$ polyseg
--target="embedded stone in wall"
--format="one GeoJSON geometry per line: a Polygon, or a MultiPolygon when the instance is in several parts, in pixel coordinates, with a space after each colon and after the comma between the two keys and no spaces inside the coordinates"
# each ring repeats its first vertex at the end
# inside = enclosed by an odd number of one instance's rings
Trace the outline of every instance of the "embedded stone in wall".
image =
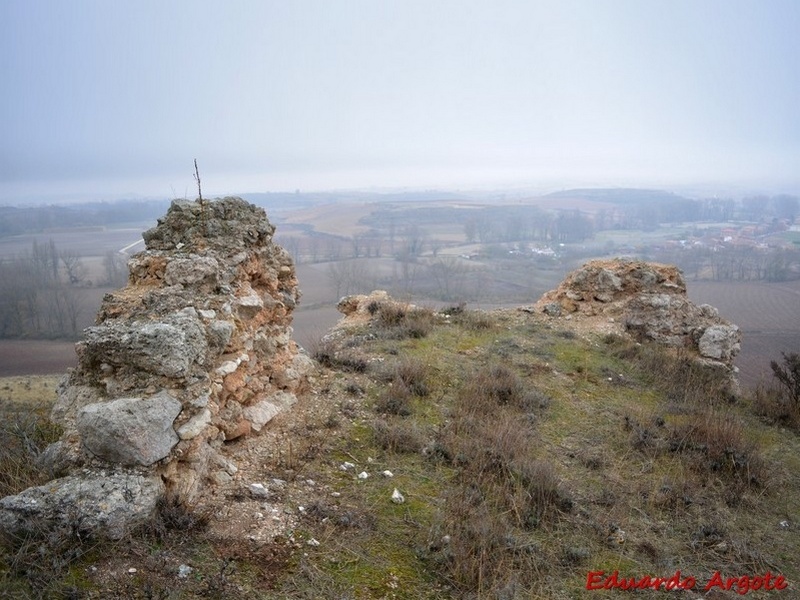
{"type": "Polygon", "coordinates": [[[69,538],[76,534],[89,536],[100,535],[114,540],[123,538],[131,529],[151,518],[166,489],[159,476],[127,471],[91,471],[54,480],[44,485],[30,488],[19,494],[0,499],[0,531],[15,537],[29,539],[32,534],[42,536],[48,532],[63,531],[69,538]]]}
{"type": "Polygon", "coordinates": [[[165,391],[148,398],[122,398],[107,402],[91,404],[82,408],[77,414],[76,425],[84,446],[96,457],[112,463],[148,466],[167,457],[172,449],[180,440],[172,425],[182,408],[181,403],[165,391]]]}

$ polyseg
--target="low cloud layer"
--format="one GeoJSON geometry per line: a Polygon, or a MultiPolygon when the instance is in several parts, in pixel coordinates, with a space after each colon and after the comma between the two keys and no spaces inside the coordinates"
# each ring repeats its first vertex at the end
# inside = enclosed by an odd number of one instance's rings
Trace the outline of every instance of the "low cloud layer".
{"type": "Polygon", "coordinates": [[[624,184],[649,182],[660,184],[714,181],[795,185],[800,157],[800,85],[792,59],[800,54],[800,40],[793,29],[800,15],[797,2],[679,1],[666,3],[622,1],[482,2],[362,1],[106,3],[45,1],[3,4],[0,8],[0,70],[6,91],[0,98],[0,200],[62,188],[167,195],[190,185],[194,157],[221,188],[257,191],[332,187],[531,184],[552,180],[624,184]]]}

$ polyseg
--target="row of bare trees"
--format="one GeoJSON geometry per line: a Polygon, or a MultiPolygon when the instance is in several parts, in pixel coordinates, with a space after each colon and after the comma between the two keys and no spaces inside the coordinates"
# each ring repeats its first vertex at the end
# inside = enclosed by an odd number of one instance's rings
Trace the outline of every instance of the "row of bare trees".
{"type": "Polygon", "coordinates": [[[632,229],[653,230],[663,223],[721,222],[737,219],[759,222],[769,222],[774,219],[792,222],[800,212],[800,200],[796,196],[781,195],[773,197],[761,196],[744,198],[739,202],[729,199],[709,199],[695,200],[679,197],[637,198],[635,202],[623,203],[589,212],[577,210],[546,211],[533,206],[501,206],[483,209],[464,221],[464,233],[468,242],[494,243],[500,242],[531,241],[569,243],[582,242],[592,237],[595,232],[612,229],[632,229]]]}
{"type": "Polygon", "coordinates": [[[328,282],[336,298],[357,293],[367,293],[375,289],[386,289],[393,295],[400,297],[420,295],[445,301],[476,301],[483,297],[489,288],[487,282],[489,275],[486,270],[460,258],[448,256],[443,256],[424,260],[396,260],[390,263],[391,270],[379,271],[374,262],[364,259],[356,259],[331,262],[327,267],[328,282]]]}
{"type": "Polygon", "coordinates": [[[581,242],[591,237],[594,231],[594,223],[588,215],[578,210],[562,211],[554,214],[532,206],[522,207],[498,207],[492,210],[487,209],[466,220],[464,224],[464,231],[467,242],[495,243],[523,241],[558,242],[581,242]]]}
{"type": "MultiPolygon", "coordinates": [[[[86,308],[86,288],[92,284],[88,278],[88,270],[79,253],[73,250],[59,250],[53,241],[42,243],[34,241],[30,250],[19,255],[0,259],[0,338],[71,338],[77,335],[81,326],[86,308]]],[[[103,284],[117,286],[126,280],[125,258],[112,251],[102,258],[106,280],[103,284]]]]}
{"type": "Polygon", "coordinates": [[[312,263],[364,258],[397,257],[401,259],[412,259],[429,250],[435,254],[442,244],[430,238],[424,229],[414,224],[388,236],[377,230],[370,230],[348,237],[314,233],[300,236],[292,235],[277,235],[275,241],[289,251],[296,263],[312,263]]]}
{"type": "Polygon", "coordinates": [[[800,278],[800,249],[788,248],[762,248],[733,245],[715,248],[703,246],[660,251],[656,257],[658,261],[678,265],[692,279],[708,279],[716,281],[760,281],[777,282],[793,280],[800,278]]]}

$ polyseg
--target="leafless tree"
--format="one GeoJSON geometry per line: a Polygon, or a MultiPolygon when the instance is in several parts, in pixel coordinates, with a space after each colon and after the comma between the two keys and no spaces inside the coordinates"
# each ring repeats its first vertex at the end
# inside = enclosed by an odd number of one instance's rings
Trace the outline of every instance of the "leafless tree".
{"type": "Polygon", "coordinates": [[[463,261],[453,257],[441,257],[429,265],[429,272],[436,283],[438,290],[439,297],[443,300],[459,300],[463,299],[464,289],[464,276],[469,270],[466,266],[463,261]]]}
{"type": "Polygon", "coordinates": [[[80,253],[75,250],[62,250],[59,254],[60,260],[65,272],[66,272],[68,282],[73,285],[81,283],[85,277],[86,271],[85,267],[82,262],[80,253]]]}
{"type": "Polygon", "coordinates": [[[466,240],[468,243],[472,243],[476,241],[477,237],[477,219],[473,218],[470,218],[465,221],[464,226],[464,231],[466,240]]]}
{"type": "Polygon", "coordinates": [[[7,260],[0,261],[0,337],[13,337],[25,333],[27,317],[27,288],[23,270],[19,263],[19,259],[7,260]]]}
{"type": "Polygon", "coordinates": [[[352,244],[352,254],[353,258],[360,258],[363,249],[364,237],[364,233],[357,233],[352,236],[351,240],[352,244]]]}
{"type": "Polygon", "coordinates": [[[375,274],[370,268],[367,261],[357,260],[344,260],[330,263],[328,267],[328,278],[337,298],[356,293],[365,293],[370,291],[375,282],[375,274]]]}
{"type": "Polygon", "coordinates": [[[417,262],[409,260],[400,260],[400,278],[399,282],[401,289],[402,295],[409,297],[413,295],[422,266],[422,265],[417,262]]]}
{"type": "Polygon", "coordinates": [[[309,247],[310,259],[312,263],[317,262],[319,253],[319,242],[318,238],[313,235],[309,238],[309,247]]]}
{"type": "Polygon", "coordinates": [[[195,171],[193,175],[197,185],[198,191],[198,201],[200,205],[201,213],[201,220],[203,231],[203,235],[208,235],[207,224],[206,206],[202,194],[201,186],[201,182],[197,161],[195,157],[194,162],[195,171]]]}
{"type": "Polygon", "coordinates": [[[301,260],[301,246],[300,239],[295,236],[289,236],[291,237],[282,238],[279,242],[291,255],[293,259],[296,264],[300,264],[301,260]]]}
{"type": "Polygon", "coordinates": [[[52,240],[47,244],[41,244],[34,240],[30,254],[24,257],[23,260],[28,259],[32,270],[32,275],[43,285],[48,282],[58,280],[58,255],[52,240]]]}
{"type": "Polygon", "coordinates": [[[398,254],[402,257],[411,258],[419,257],[422,254],[427,237],[427,233],[421,228],[416,225],[411,225],[404,228],[402,233],[403,239],[403,246],[398,254]]]}
{"type": "Polygon", "coordinates": [[[117,252],[109,249],[104,256],[103,261],[106,277],[106,282],[109,286],[116,287],[124,285],[127,280],[127,270],[125,257],[117,252]]]}
{"type": "Polygon", "coordinates": [[[61,284],[47,289],[43,296],[45,323],[45,329],[51,335],[62,336],[67,335],[71,336],[77,334],[79,317],[82,313],[82,295],[79,290],[65,284],[61,284]]]}
{"type": "Polygon", "coordinates": [[[797,215],[800,210],[800,202],[796,196],[793,196],[784,194],[774,197],[772,200],[776,216],[781,219],[787,219],[790,223],[794,222],[797,215]]]}
{"type": "Polygon", "coordinates": [[[339,260],[342,256],[342,247],[343,243],[340,239],[336,238],[329,238],[327,242],[327,258],[331,260],[339,260]]]}

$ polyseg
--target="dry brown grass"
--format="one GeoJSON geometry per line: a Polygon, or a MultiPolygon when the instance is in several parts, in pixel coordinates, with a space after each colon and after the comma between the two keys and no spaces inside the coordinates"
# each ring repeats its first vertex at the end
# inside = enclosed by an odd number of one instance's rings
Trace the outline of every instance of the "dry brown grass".
{"type": "MultiPolygon", "coordinates": [[[[123,599],[154,598],[168,597],[167,593],[176,584],[177,555],[186,554],[188,549],[204,540],[209,515],[190,511],[181,504],[165,500],[159,503],[153,519],[121,540],[110,540],[101,536],[88,536],[70,528],[29,533],[24,537],[3,540],[0,555],[5,570],[0,570],[0,591],[11,594],[3,597],[44,599],[117,597],[123,599]],[[102,588],[91,594],[86,591],[90,586],[84,565],[89,561],[113,560],[113,556],[124,556],[148,567],[135,575],[126,572],[126,577],[109,577],[108,573],[98,571],[97,575],[103,582],[102,588]]],[[[210,578],[188,592],[194,597],[207,597],[208,584],[217,582],[210,578]]],[[[225,589],[230,593],[236,589],[233,585],[225,589]]]]}
{"type": "Polygon", "coordinates": [[[794,429],[800,429],[800,405],[789,401],[781,391],[773,386],[759,385],[752,393],[751,398],[752,406],[755,414],[763,418],[769,423],[782,425],[794,429]]]}
{"type": "Polygon", "coordinates": [[[311,356],[315,360],[322,366],[333,369],[337,369],[348,372],[362,373],[367,370],[368,364],[366,360],[355,350],[350,348],[341,348],[332,341],[323,339],[316,343],[311,349],[311,356]]]}
{"type": "MultiPolygon", "coordinates": [[[[739,402],[732,402],[716,371],[698,371],[681,356],[611,338],[599,346],[537,325],[520,314],[498,313],[486,329],[438,317],[426,337],[396,337],[407,316],[401,311],[380,324],[377,305],[372,323],[348,337],[337,338],[326,351],[336,371],[318,379],[331,414],[320,410],[295,423],[268,463],[269,476],[285,479],[302,493],[283,492],[275,498],[289,511],[297,501],[305,507],[290,545],[254,547],[242,539],[223,548],[200,531],[191,535],[194,552],[212,552],[197,580],[180,584],[184,597],[228,597],[240,586],[257,597],[470,598],[590,598],[584,587],[587,570],[620,568],[620,573],[670,575],[674,565],[699,578],[707,568],[743,573],[765,568],[791,570],[798,545],[775,524],[796,512],[797,501],[771,492],[777,486],[763,474],[767,466],[789,486],[797,480],[786,468],[794,463],[793,433],[764,426],[739,402]],[[364,481],[339,468],[343,460],[353,462],[373,475],[364,481]],[[351,352],[369,366],[360,372],[336,361],[351,352]],[[389,499],[395,487],[407,500],[397,505],[389,499]],[[609,531],[627,531],[624,541],[609,540],[609,531]],[[394,478],[374,476],[384,469],[392,470],[394,478]],[[308,476],[317,482],[314,488],[301,484],[308,476]],[[322,542],[318,547],[303,543],[311,537],[322,542]]],[[[150,534],[150,551],[132,543],[119,553],[145,555],[155,574],[138,578],[153,597],[164,597],[175,573],[154,565],[160,556],[186,556],[174,544],[178,533],[150,534]]],[[[114,590],[120,598],[146,597],[131,582],[114,590]]]]}
{"type": "Polygon", "coordinates": [[[429,387],[427,381],[429,369],[425,363],[421,360],[408,357],[404,357],[390,363],[381,365],[377,370],[376,377],[386,383],[378,395],[374,408],[378,413],[405,416],[411,415],[413,411],[413,399],[425,397],[429,394],[429,387]]]}
{"type": "Polygon", "coordinates": [[[708,409],[694,416],[691,420],[670,428],[668,438],[671,450],[691,456],[695,468],[700,471],[714,474],[745,487],[763,487],[768,481],[768,470],[764,460],[754,443],[749,441],[743,424],[740,419],[724,411],[708,409]]]}
{"type": "Polygon", "coordinates": [[[403,417],[411,415],[413,411],[412,402],[413,393],[407,384],[401,380],[395,380],[387,385],[380,393],[375,403],[375,409],[378,413],[396,415],[403,417]]]}
{"type": "Polygon", "coordinates": [[[463,310],[456,313],[450,313],[453,315],[452,322],[471,331],[481,331],[488,330],[495,326],[495,319],[489,314],[483,311],[463,310]]]}
{"type": "Polygon", "coordinates": [[[441,429],[431,458],[448,462],[458,469],[445,495],[443,511],[431,531],[447,533],[446,543],[433,544],[428,560],[461,592],[476,591],[479,596],[486,594],[495,595],[512,588],[527,589],[546,567],[542,562],[539,550],[531,537],[531,532],[552,526],[572,510],[573,503],[551,463],[535,456],[540,442],[529,413],[531,397],[523,381],[510,368],[495,364],[486,366],[468,378],[456,395],[447,426],[441,429]]]}
{"type": "Polygon", "coordinates": [[[421,453],[428,443],[428,438],[420,425],[414,422],[403,419],[394,419],[388,418],[375,420],[372,424],[373,433],[376,442],[379,447],[391,453],[404,454],[414,454],[421,453]]]}
{"type": "Polygon", "coordinates": [[[49,406],[40,406],[26,410],[0,413],[0,451],[0,497],[17,493],[29,487],[42,484],[49,478],[49,474],[39,464],[37,459],[47,446],[59,439],[62,429],[48,419],[49,406]]]}
{"type": "Polygon", "coordinates": [[[652,343],[636,343],[628,339],[613,335],[607,335],[603,340],[612,355],[636,366],[642,376],[660,389],[669,401],[677,405],[726,405],[735,401],[736,397],[732,388],[730,375],[722,368],[701,363],[687,351],[680,350],[672,352],[652,343]]]}
{"type": "Polygon", "coordinates": [[[376,335],[389,339],[418,339],[426,337],[432,330],[436,322],[436,316],[433,310],[417,307],[412,308],[398,304],[376,303],[368,308],[375,318],[377,326],[375,330],[376,335]]]}
{"type": "Polygon", "coordinates": [[[772,361],[773,380],[771,385],[761,384],[754,389],[751,395],[751,402],[754,412],[770,423],[777,424],[796,430],[800,430],[800,355],[793,353],[783,353],[783,364],[772,361]]]}
{"type": "Polygon", "coordinates": [[[393,380],[405,384],[414,396],[423,397],[428,396],[429,392],[429,387],[427,381],[429,374],[429,369],[425,362],[419,359],[408,357],[404,357],[393,366],[393,380]]]}

